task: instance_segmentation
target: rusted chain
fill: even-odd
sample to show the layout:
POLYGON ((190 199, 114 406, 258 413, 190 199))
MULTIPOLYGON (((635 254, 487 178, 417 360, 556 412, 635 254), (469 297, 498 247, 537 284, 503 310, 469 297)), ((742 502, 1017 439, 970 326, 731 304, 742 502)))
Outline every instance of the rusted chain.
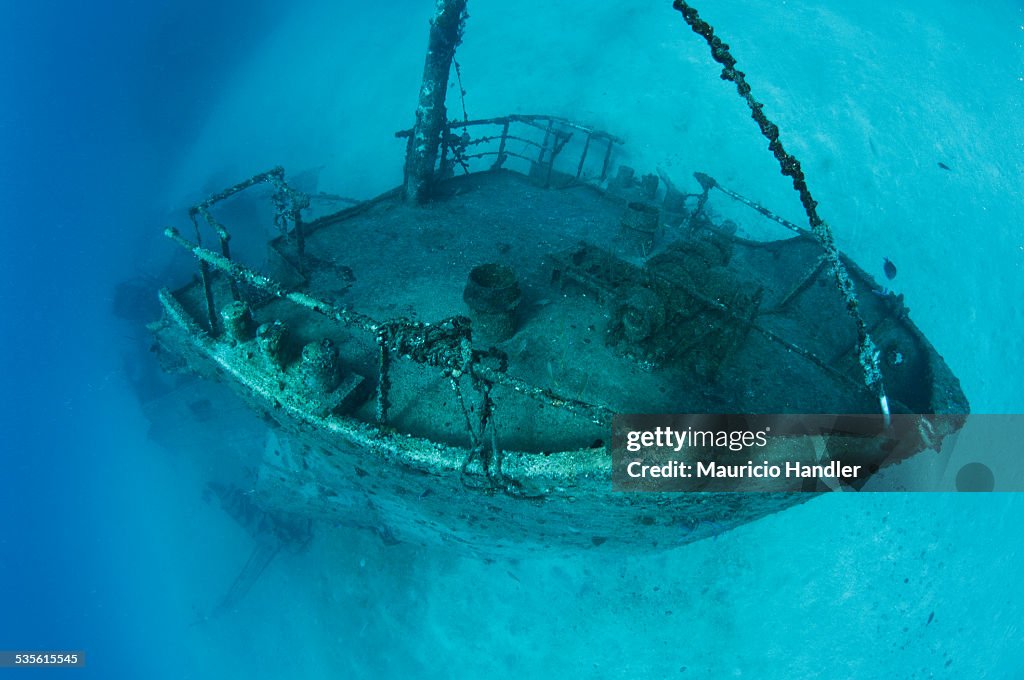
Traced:
POLYGON ((845 301, 846 308, 857 327, 859 363, 863 371, 865 385, 877 395, 882 412, 889 420, 889 407, 879 363, 879 353, 860 314, 854 285, 843 264, 830 227, 817 213, 818 203, 813 199, 799 161, 785 150, 779 137, 779 128, 767 118, 763 111, 763 105, 754 98, 744 73, 736 68, 736 60, 730 53, 728 44, 716 36, 712 26, 700 18, 698 11, 683 0, 675 0, 673 5, 693 31, 705 39, 711 51, 712 58, 723 66, 721 78, 734 83, 738 93, 746 102, 762 134, 769 142, 768 148, 778 161, 782 174, 791 178, 808 218, 811 229, 824 250, 837 286, 845 301))

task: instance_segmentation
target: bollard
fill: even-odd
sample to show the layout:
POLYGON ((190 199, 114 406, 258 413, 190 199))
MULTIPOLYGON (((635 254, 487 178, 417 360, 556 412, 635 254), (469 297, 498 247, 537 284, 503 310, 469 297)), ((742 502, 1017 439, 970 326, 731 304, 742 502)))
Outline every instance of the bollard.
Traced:
POLYGON ((286 329, 284 324, 280 320, 276 320, 271 323, 264 323, 257 328, 256 334, 257 344, 264 356, 274 365, 282 367, 285 362, 284 341, 286 329))
POLYGON ((319 394, 326 394, 334 390, 339 385, 342 376, 338 350, 332 340, 326 338, 322 340, 309 343, 303 348, 301 362, 301 372, 303 383, 313 392, 319 394))
POLYGON ((254 322, 249 305, 242 301, 234 301, 224 306, 220 313, 227 336, 235 342, 244 342, 252 339, 254 330, 254 322))

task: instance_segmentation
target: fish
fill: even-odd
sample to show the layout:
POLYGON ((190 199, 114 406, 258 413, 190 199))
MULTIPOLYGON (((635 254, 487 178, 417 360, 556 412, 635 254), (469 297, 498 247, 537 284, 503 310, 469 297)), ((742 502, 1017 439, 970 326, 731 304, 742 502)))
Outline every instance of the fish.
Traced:
POLYGON ((883 266, 884 272, 887 278, 891 280, 894 279, 897 274, 897 269, 893 262, 887 258, 883 258, 884 261, 883 266))
POLYGON ((948 171, 952 171, 952 168, 942 162, 938 162, 938 167, 940 168, 948 171))

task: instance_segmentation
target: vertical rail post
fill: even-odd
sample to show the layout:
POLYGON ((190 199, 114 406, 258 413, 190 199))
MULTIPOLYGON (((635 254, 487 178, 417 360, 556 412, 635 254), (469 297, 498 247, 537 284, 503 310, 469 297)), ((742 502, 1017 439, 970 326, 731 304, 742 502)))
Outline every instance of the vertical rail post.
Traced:
MULTIPOLYGON (((221 247, 221 251, 224 257, 229 260, 231 259, 230 248, 229 244, 230 236, 224 229, 221 229, 219 235, 221 247)), ((231 293, 233 301, 239 301, 241 297, 236 279, 230 278, 229 283, 231 293)))
MULTIPOLYGON (((216 335, 218 331, 218 326, 211 280, 211 275, 208 263, 200 259, 199 264, 200 274, 207 306, 207 313, 210 330, 211 335, 216 335)), ((193 208, 189 211, 190 217, 195 229, 197 245, 202 246, 201 231, 196 216, 197 210, 193 208)))
POLYGON ((555 121, 549 119, 548 125, 545 132, 545 136, 539 152, 537 163, 539 165, 543 165, 545 154, 546 153, 554 122, 555 121))
POLYGON ((592 138, 592 134, 588 132, 578 166, 576 174, 576 180, 580 179, 581 175, 587 155, 590 143, 592 138))
POLYGON ((510 122, 508 118, 505 118, 503 125, 498 152, 496 160, 491 169, 494 170, 501 169, 505 160, 505 152, 510 122))
POLYGON ((547 169, 544 187, 546 188, 550 188, 553 171, 553 165, 557 155, 564 143, 561 139, 560 131, 555 130, 553 146, 547 162, 547 169))
POLYGON ((610 138, 606 139, 607 146, 603 162, 600 180, 603 182, 607 177, 609 169, 613 144, 613 140, 610 138))
POLYGON ((388 344, 389 339, 386 332, 380 332, 377 339, 379 348, 378 365, 379 372, 376 399, 375 417, 378 425, 383 425, 387 422, 390 405, 389 395, 391 383, 390 376, 390 354, 388 344))

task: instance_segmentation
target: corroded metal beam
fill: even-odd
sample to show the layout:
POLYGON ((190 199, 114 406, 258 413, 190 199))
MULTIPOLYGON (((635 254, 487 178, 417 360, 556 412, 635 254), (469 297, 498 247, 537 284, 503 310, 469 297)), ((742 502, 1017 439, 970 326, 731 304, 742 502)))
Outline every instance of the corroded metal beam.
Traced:
POLYGON ((466 13, 466 0, 437 0, 435 15, 431 21, 430 33, 413 133, 408 146, 405 167, 405 197, 407 201, 422 203, 429 199, 441 136, 447 124, 445 101, 449 75, 456 48, 461 43, 466 13))

